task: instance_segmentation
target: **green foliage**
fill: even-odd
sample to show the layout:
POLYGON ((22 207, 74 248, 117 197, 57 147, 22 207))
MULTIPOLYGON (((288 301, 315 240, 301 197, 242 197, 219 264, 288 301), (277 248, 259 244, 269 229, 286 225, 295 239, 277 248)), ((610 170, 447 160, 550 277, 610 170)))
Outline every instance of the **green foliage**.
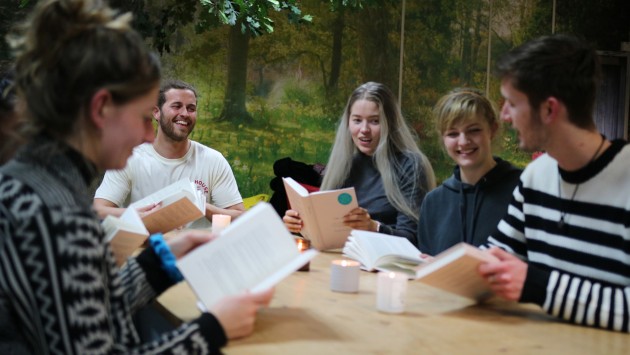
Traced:
POLYGON ((312 22, 312 15, 303 15, 297 0, 199 0, 203 6, 207 8, 209 13, 216 15, 222 23, 232 25, 241 24, 241 29, 243 33, 250 33, 256 36, 274 32, 274 22, 270 16, 270 11, 287 11, 289 22, 293 23, 312 22))

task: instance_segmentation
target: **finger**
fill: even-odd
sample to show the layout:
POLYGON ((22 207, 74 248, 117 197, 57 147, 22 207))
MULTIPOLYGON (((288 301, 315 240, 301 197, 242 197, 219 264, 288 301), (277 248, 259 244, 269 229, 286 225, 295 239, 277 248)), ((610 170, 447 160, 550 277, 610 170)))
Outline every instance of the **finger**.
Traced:
POLYGON ((488 252, 492 255, 496 257, 500 260, 506 260, 514 258, 515 257, 511 254, 500 248, 496 247, 491 247, 488 252))

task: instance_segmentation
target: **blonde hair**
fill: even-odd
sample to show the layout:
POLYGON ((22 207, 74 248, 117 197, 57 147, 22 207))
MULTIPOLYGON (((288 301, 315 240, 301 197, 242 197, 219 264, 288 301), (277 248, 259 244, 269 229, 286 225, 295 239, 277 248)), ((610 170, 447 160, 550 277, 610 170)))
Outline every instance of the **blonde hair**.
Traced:
POLYGON ((441 137, 449 129, 459 124, 481 120, 487 122, 490 128, 496 130, 499 126, 499 120, 495 109, 492 103, 488 99, 475 89, 465 88, 459 88, 453 90, 441 98, 435 106, 433 112, 435 119, 435 129, 441 137))
POLYGON ((399 181, 403 174, 415 173, 419 175, 413 180, 413 190, 422 195, 435 187, 435 178, 432 166, 426 157, 419 149, 412 133, 404 119, 393 93, 383 84, 372 82, 368 82, 355 89, 348 101, 338 125, 335 141, 327 164, 322 186, 323 190, 341 188, 349 176, 353 157, 359 152, 354 144, 348 127, 352 106, 357 100, 365 100, 373 102, 378 106, 380 114, 380 138, 379 143, 372 158, 376 168, 380 174, 388 201, 398 210, 412 218, 417 222, 419 217, 419 206, 415 205, 413 196, 404 196, 400 190, 399 181), (401 154, 412 159, 414 165, 412 171, 402 171, 399 161, 401 154), (416 186, 419 180, 421 186, 416 186))
POLYGON ((81 118, 86 115, 92 97, 99 89, 108 89, 115 104, 123 104, 146 93, 159 84, 160 66, 158 58, 149 52, 139 34, 130 27, 131 14, 118 15, 101 0, 48 0, 39 2, 29 18, 10 38, 10 42, 17 54, 16 65, 16 86, 19 94, 24 100, 28 117, 27 130, 30 135, 45 131, 58 138, 64 138, 71 134, 81 118))

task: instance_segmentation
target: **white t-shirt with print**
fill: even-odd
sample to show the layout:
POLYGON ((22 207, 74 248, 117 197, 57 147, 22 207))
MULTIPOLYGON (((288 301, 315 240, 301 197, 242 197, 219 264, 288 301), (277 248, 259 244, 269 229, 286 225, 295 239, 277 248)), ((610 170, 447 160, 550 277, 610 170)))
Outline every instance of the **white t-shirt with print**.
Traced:
MULTIPOLYGON (((222 154, 195 141, 191 141, 190 149, 183 157, 176 159, 167 159, 158 154, 151 143, 145 143, 135 148, 124 169, 120 170, 108 170, 94 197, 108 200, 120 207, 124 207, 184 178, 188 178, 205 194, 207 202, 221 208, 225 208, 242 202, 242 198, 238 190, 237 184, 229 164, 222 154)), ((193 227, 202 228, 210 225, 205 217, 194 223, 193 227)))

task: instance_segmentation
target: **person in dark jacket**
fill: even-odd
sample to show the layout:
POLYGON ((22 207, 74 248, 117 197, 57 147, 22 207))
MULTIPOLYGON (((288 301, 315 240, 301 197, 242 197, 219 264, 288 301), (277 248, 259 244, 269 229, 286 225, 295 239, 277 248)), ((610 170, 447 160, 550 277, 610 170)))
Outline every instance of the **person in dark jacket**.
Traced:
POLYGON ((511 199, 512 193, 518 182, 521 171, 506 161, 492 155, 492 140, 497 134, 499 126, 497 114, 489 100, 473 89, 457 89, 441 98, 434 109, 437 129, 441 137, 446 151, 456 164, 453 174, 440 186, 427 194, 421 206, 417 237, 419 249, 426 254, 435 255, 460 242, 464 242, 477 246, 485 242, 503 216, 511 199))

